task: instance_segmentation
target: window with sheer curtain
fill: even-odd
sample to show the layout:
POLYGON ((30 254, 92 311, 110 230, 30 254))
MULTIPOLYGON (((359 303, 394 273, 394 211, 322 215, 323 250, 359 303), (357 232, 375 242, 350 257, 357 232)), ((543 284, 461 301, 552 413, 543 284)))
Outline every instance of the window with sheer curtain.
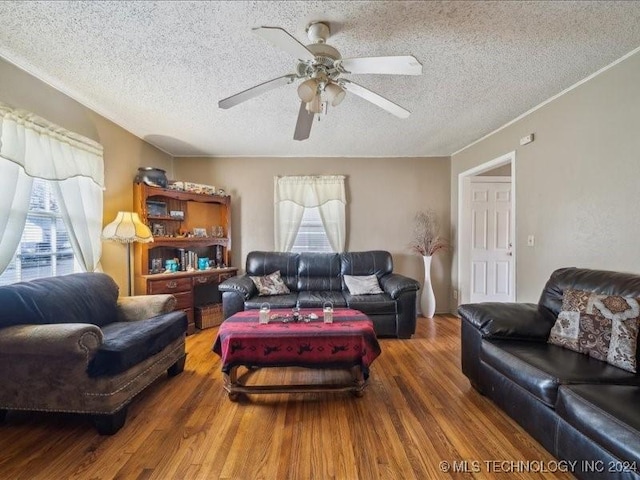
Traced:
POLYGON ((59 275, 76 271, 94 271, 98 269, 101 250, 101 239, 104 173, 102 145, 47 121, 29 112, 14 109, 0 102, 0 284, 46 276, 59 275))
POLYGON ((329 253, 333 251, 321 218, 318 207, 305 207, 299 228, 291 251, 296 253, 305 252, 324 252, 329 253))
POLYGON ((341 252, 345 250, 346 232, 345 210, 346 202, 344 176, 334 175, 330 176, 295 176, 275 177, 274 197, 275 217, 274 229, 276 250, 285 252, 292 251, 328 251, 341 252))
POLYGON ((42 179, 34 179, 33 182, 29 208, 24 229, 18 246, 6 269, 0 275, 0 285, 5 285, 21 281, 31 280, 37 278, 62 275, 80 271, 80 267, 76 260, 69 240, 69 236, 50 182, 42 179))

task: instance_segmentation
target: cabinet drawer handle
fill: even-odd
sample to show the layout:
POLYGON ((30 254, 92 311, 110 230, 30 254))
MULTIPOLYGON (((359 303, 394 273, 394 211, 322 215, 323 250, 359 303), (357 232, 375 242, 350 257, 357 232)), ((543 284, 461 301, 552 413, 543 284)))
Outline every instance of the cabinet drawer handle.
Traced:
POLYGON ((197 283, 207 283, 209 281, 210 277, 197 277, 197 283))
POLYGON ((176 288, 177 288, 178 284, 177 281, 173 280, 166 283, 166 287, 171 289, 176 288))

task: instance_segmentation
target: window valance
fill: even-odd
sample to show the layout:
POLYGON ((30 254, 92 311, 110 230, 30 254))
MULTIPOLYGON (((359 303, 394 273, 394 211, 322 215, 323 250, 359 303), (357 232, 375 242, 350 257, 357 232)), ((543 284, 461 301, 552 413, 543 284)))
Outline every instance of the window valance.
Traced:
POLYGON ((74 177, 88 177, 100 187, 104 188, 103 148, 99 143, 48 121, 28 111, 12 108, 0 101, 0 156, 22 167, 28 176, 50 180, 64 180, 74 177))
POLYGON ((303 207, 310 208, 319 206, 333 200, 346 204, 345 186, 344 181, 345 177, 341 175, 329 175, 327 176, 291 176, 275 177, 275 195, 274 202, 277 203, 285 201, 290 201, 303 207))

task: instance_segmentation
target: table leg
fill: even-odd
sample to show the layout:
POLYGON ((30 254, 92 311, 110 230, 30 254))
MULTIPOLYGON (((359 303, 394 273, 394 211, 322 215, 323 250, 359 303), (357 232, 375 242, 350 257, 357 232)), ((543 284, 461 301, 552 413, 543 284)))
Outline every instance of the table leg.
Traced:
POLYGON ((239 393, 235 391, 235 388, 238 384, 237 370, 237 366, 230 368, 229 374, 223 372, 223 380, 224 388, 228 393, 228 398, 234 402, 238 401, 239 397, 239 393))
POLYGON ((357 397, 362 397, 364 394, 364 389, 366 385, 366 381, 363 374, 362 368, 359 366, 354 366, 351 370, 353 378, 354 386, 353 394, 357 397))

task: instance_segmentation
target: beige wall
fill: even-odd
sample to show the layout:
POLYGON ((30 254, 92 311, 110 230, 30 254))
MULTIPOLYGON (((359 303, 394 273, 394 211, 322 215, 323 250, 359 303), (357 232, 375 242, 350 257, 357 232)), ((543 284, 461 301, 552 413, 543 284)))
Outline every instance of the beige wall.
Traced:
MULTIPOLYGON (((545 282, 554 269, 566 266, 586 267, 640 273, 640 259, 637 240, 640 236, 640 135, 638 130, 640 106, 640 54, 636 54, 490 137, 453 156, 451 164, 451 212, 452 230, 457 232, 458 175, 464 171, 515 150, 516 202, 516 292, 518 301, 537 301, 545 282), (535 132, 535 141, 520 148, 519 138, 535 132), (535 247, 526 247, 527 235, 535 235, 535 247)), ((457 259, 454 254, 452 272, 453 286, 458 284, 457 259)))
POLYGON ((512 170, 511 165, 510 163, 502 165, 493 169, 478 174, 478 176, 511 176, 512 170))
MULTIPOLYGON (((413 217, 416 211, 434 207, 441 221, 444 234, 449 231, 450 168, 448 158, 436 158, 176 158, 174 165, 175 179, 211 184, 225 189, 232 197, 233 264, 243 269, 247 253, 253 250, 274 250, 273 178, 277 175, 341 174, 346 176, 347 196, 347 250, 354 251, 377 249, 388 250, 393 254, 395 271, 419 280, 423 278, 422 259, 410 253, 407 246, 410 241, 413 217)), ((450 264, 449 255, 440 255, 434 260, 433 275, 438 310, 447 311, 450 280, 450 264)))
MULTIPOLYGON (((0 101, 13 107, 25 109, 35 113, 52 122, 97 141, 103 145, 105 170, 104 214, 103 225, 114 219, 117 210, 132 210, 132 183, 139 166, 155 166, 171 171, 172 158, 108 120, 4 60, 0 59, 0 101)), ((102 265, 105 272, 113 277, 119 285, 122 292, 126 292, 126 249, 122 245, 104 242, 103 247, 102 265)))

